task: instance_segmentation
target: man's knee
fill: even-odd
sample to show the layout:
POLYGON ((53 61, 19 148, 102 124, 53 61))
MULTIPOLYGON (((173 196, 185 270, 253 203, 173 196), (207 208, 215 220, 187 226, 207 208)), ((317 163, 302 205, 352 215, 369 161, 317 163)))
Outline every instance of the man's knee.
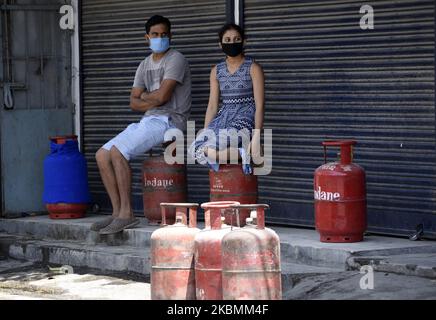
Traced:
POLYGON ((110 150, 110 157, 111 161, 119 161, 121 160, 128 161, 118 149, 116 146, 112 146, 110 150))
POLYGON ((101 148, 96 152, 95 157, 98 167, 99 166, 106 164, 110 162, 110 154, 108 150, 101 148))

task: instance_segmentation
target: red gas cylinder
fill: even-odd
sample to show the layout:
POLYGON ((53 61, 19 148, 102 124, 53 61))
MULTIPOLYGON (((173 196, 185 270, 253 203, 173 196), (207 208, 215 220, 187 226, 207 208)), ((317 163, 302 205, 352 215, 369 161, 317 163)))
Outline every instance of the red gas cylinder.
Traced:
POLYGON ((363 234, 366 229, 366 197, 365 172, 361 166, 352 163, 352 147, 357 142, 350 140, 343 141, 326 141, 321 144, 324 146, 324 152, 325 164, 316 169, 314 179, 315 217, 316 228, 320 234, 320 242, 357 242, 363 240, 363 234), (326 163, 326 146, 340 146, 341 150, 340 155, 340 162, 336 162, 326 163))
POLYGON ((264 204, 251 204, 247 205, 233 205, 232 207, 238 210, 253 210, 244 228, 235 230, 225 235, 222 241, 222 274, 223 300, 278 300, 282 299, 281 277, 280 254, 280 241, 278 235, 271 229, 265 227, 265 217, 264 210, 270 206, 264 204))
MULTIPOLYGON (((166 163, 163 155, 159 156, 151 156, 143 162, 142 178, 143 186, 143 200, 144 214, 150 224, 158 224, 161 220, 160 203, 182 203, 186 201, 186 166, 183 164, 168 164, 166 163)), ((175 214, 174 209, 168 208, 166 220, 168 224, 174 223, 175 214)))
POLYGON ((151 236, 151 300, 195 300, 196 294, 195 286, 194 263, 194 239, 196 234, 200 231, 196 226, 196 213, 198 204, 192 203, 162 203, 162 227, 154 231, 151 236), (166 210, 176 208, 176 223, 172 225, 166 225, 166 210), (187 224, 187 218, 186 209, 189 208, 189 227, 187 224))
MULTIPOLYGON (((256 175, 245 175, 240 164, 221 164, 218 172, 211 170, 209 171, 210 193, 210 201, 236 201, 243 204, 257 203, 258 193, 258 181, 256 175)), ((239 223, 241 226, 245 225, 246 218, 250 215, 249 210, 241 210, 239 218, 239 223)), ((233 217, 230 213, 225 213, 225 223, 229 225, 237 225, 236 221, 231 221, 233 217)))
POLYGON ((221 240, 231 230, 230 226, 226 226, 222 225, 222 211, 228 210, 232 204, 240 204, 235 201, 220 201, 218 202, 212 202, 204 203, 200 206, 205 210, 205 220, 210 222, 210 228, 207 227, 196 235, 195 240, 195 269, 196 291, 196 298, 199 300, 222 300, 222 295, 221 240))

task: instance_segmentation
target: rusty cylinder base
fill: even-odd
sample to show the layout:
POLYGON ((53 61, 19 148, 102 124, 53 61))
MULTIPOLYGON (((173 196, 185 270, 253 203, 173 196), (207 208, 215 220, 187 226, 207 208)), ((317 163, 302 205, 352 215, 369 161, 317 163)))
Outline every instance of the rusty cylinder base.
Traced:
POLYGON ((322 235, 320 236, 320 240, 321 242, 338 243, 347 243, 358 242, 363 241, 363 234, 359 233, 361 234, 349 235, 342 236, 334 235, 322 235))
POLYGON ((48 212, 51 219, 69 219, 84 218, 88 205, 86 204, 75 204, 61 203, 56 204, 47 204, 46 207, 48 212))

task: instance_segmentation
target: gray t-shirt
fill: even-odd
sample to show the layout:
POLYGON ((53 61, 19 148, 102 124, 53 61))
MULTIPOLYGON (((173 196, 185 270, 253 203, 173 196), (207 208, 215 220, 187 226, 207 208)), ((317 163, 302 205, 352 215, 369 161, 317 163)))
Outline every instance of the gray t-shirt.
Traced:
POLYGON ((145 115, 167 115, 172 123, 178 128, 182 130, 186 129, 186 123, 190 114, 191 104, 191 77, 189 65, 184 56, 179 52, 173 49, 171 49, 157 62, 153 61, 152 54, 145 58, 140 64, 136 72, 133 87, 139 87, 144 88, 149 92, 159 89, 161 82, 166 79, 172 79, 178 81, 170 100, 164 104, 146 111, 145 115))

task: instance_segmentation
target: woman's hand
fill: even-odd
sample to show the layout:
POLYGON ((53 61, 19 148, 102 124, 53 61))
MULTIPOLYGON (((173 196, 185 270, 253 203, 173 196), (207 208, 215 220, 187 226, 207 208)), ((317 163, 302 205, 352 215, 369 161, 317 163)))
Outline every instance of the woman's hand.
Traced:
POLYGON ((249 152, 253 163, 259 165, 261 164, 263 153, 261 142, 261 131, 257 129, 255 129, 253 133, 251 141, 249 147, 249 152))

